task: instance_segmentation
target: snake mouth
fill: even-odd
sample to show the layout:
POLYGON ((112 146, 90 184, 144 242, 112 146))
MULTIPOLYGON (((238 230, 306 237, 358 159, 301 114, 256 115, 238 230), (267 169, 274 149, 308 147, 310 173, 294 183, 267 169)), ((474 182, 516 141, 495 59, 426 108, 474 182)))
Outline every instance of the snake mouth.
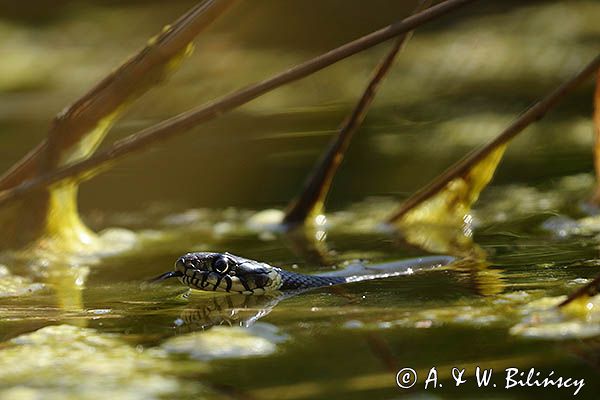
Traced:
POLYGON ((231 292, 234 286, 234 280, 224 271, 217 271, 212 268, 212 263, 207 262, 207 260, 190 257, 186 255, 178 259, 175 264, 175 270, 179 273, 177 276, 180 281, 192 288, 207 291, 220 291, 231 292))
POLYGON ((221 274, 214 272, 188 268, 185 273, 179 276, 179 280, 183 283, 195 289, 207 291, 216 291, 232 293, 247 294, 260 294, 266 291, 265 287, 259 287, 255 279, 248 279, 238 276, 232 276, 228 274, 221 274))
POLYGON ((187 268, 185 274, 184 274, 178 278, 183 283, 193 288, 208 291, 221 291, 230 292, 233 286, 233 281, 229 276, 216 273, 211 271, 207 271, 190 268, 187 268))
POLYGON ((185 273, 178 271, 172 271, 164 273, 148 281, 150 283, 154 283, 166 280, 172 278, 178 278, 179 281, 193 288, 206 291, 220 291, 240 293, 254 293, 257 289, 251 289, 244 282, 237 278, 233 278, 226 275, 222 275, 209 271, 195 270, 188 268, 185 273))

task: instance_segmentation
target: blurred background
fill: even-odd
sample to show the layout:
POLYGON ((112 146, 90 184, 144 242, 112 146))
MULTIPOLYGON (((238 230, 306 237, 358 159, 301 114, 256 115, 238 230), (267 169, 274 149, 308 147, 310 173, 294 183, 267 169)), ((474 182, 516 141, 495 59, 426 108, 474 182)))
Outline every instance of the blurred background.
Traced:
MULTIPOLYGON (((406 197, 466 152, 499 132, 510 120, 588 62, 597 53, 600 34, 600 5, 598 1, 479 1, 418 30, 384 84, 335 181, 328 208, 339 209, 369 196, 406 197)), ((360 94, 373 69, 390 45, 385 43, 302 80, 272 92, 225 116, 118 164, 112 170, 82 186, 81 203, 82 213, 136 210, 141 205, 163 204, 173 208, 242 206, 257 209, 284 205, 300 188, 304 178, 360 94)), ((194 1, 42 1, 18 2, 2 0, 0 4, 0 169, 5 170, 44 137, 52 117, 128 57, 163 27, 193 5, 194 1)), ((257 0, 241 2, 196 40, 195 54, 166 83, 144 96, 110 132, 106 144, 173 115, 278 72, 353 39, 407 16, 415 6, 415 1, 357 0, 257 0)), ((560 176, 592 171, 591 82, 514 142, 498 172, 495 183, 546 183, 560 176)))
MULTIPOLYGON (((489 1, 476 2, 418 30, 384 83, 335 180, 327 207, 330 228, 298 237, 249 228, 247 209, 282 208, 299 191, 304 179, 360 95, 373 70, 390 46, 388 42, 270 93, 211 122, 117 164, 114 168, 81 186, 80 205, 84 219, 96 231, 109 227, 126 227, 104 231, 107 252, 79 255, 28 248, 17 261, 1 252, 0 264, 0 398, 87 399, 108 398, 331 399, 397 398, 396 371, 406 366, 424 371, 445 365, 444 391, 405 393, 420 399, 434 397, 481 398, 483 392, 475 386, 456 388, 450 378, 451 367, 481 368, 533 367, 556 371, 556 376, 586 377, 585 398, 595 398, 598 388, 600 304, 564 318, 540 313, 597 274, 600 223, 580 224, 581 204, 593 187, 592 81, 585 84, 511 144, 491 186, 476 205, 474 241, 491 255, 489 259, 450 268, 314 291, 276 303, 231 303, 230 297, 197 292, 185 298, 178 296, 186 289, 174 280, 150 287, 141 283, 170 269, 179 255, 189 251, 225 251, 303 272, 323 271, 358 259, 373 263, 419 257, 426 251, 404 243, 399 235, 374 229, 398 203, 473 148, 492 138, 522 111, 585 66, 600 50, 600 1, 489 1), (266 336, 235 326, 255 316, 237 317, 238 309, 255 312, 266 336), (209 362, 196 355, 202 348, 223 352, 209 362), (248 356, 257 339, 262 347, 248 356), (17 295, 3 297, 8 288, 17 295)), ((188 9, 195 1, 0 1, 0 170, 6 170, 45 137, 52 118, 188 9)), ((145 95, 112 130, 103 145, 274 74, 409 15, 416 2, 393 0, 243 0, 196 40, 196 51, 168 81, 145 95)), ((451 233, 425 226, 423 238, 454 243, 451 233)), ((501 391, 499 380, 496 398, 531 398, 530 392, 501 391)), ((543 398, 564 398, 571 390, 543 390, 543 398)))

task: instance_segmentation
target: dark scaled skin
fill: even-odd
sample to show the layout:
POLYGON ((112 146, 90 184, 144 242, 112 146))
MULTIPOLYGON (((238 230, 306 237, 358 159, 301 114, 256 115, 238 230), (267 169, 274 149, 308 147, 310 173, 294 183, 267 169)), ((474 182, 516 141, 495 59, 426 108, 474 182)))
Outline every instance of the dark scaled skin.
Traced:
POLYGON ((343 277, 327 277, 315 275, 308 275, 295 273, 280 269, 280 272, 282 276, 282 284, 279 290, 285 290, 308 289, 318 287, 322 287, 346 283, 347 279, 343 277))

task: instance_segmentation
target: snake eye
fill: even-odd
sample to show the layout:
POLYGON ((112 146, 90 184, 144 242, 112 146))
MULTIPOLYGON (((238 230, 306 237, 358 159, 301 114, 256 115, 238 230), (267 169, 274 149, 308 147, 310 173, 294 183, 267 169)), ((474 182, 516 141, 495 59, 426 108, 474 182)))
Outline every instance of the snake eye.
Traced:
POLYGON ((214 261, 213 265, 213 269, 217 272, 222 274, 226 272, 229 268, 228 259, 225 257, 219 257, 214 261))

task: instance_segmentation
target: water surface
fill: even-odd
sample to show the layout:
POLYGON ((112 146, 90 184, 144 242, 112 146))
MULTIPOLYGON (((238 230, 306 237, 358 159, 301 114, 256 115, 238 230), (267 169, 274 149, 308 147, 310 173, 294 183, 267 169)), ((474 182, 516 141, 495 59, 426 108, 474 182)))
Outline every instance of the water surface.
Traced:
MULTIPOLYGON (((598 222, 581 206, 593 188, 592 166, 591 83, 513 142, 492 184, 474 210, 473 241, 489 254, 488 263, 474 263, 398 277, 316 290, 285 299, 189 292, 175 281, 152 287, 144 281, 169 269, 178 256, 187 251, 225 251, 307 273, 327 271, 357 260, 376 263, 421 256, 428 252, 407 244, 399 235, 379 229, 379 223, 407 196, 473 147, 492 137, 524 108, 573 73, 598 52, 600 6, 594 1, 547 2, 522 5, 518 1, 475 6, 420 30, 401 57, 350 150, 328 202, 327 224, 319 231, 308 231, 304 240, 261 229, 247 222, 258 212, 285 207, 356 98, 385 46, 381 46, 266 96, 222 118, 120 164, 82 187, 80 206, 85 221, 109 242, 103 252, 81 255, 2 252, 0 280, 0 398, 245 398, 267 399, 440 397, 528 397, 535 393, 551 399, 572 396, 573 389, 504 389, 503 370, 512 367, 586 380, 578 397, 593 398, 598 389, 600 302, 591 300, 588 312, 561 315, 547 310, 598 272, 598 222), (472 376, 477 366, 496 371, 497 388, 477 388, 472 376), (410 366, 421 380, 409 391, 396 385, 396 372, 410 366), (424 390, 424 378, 435 365, 442 387, 424 390), (467 383, 456 388, 450 372, 453 367, 466 368, 467 383)), ((7 168, 43 137, 52 116, 190 5, 129 2, 121 5, 61 2, 52 13, 30 14, 14 6, 0 16, 0 32, 11 39, 0 42, 0 92, 0 168, 7 168)), ((366 10, 363 3, 331 1, 307 9, 294 2, 257 1, 240 6, 198 41, 196 53, 167 84, 149 93, 114 129, 109 141, 287 67, 391 21, 413 6, 378 0, 366 10)))

